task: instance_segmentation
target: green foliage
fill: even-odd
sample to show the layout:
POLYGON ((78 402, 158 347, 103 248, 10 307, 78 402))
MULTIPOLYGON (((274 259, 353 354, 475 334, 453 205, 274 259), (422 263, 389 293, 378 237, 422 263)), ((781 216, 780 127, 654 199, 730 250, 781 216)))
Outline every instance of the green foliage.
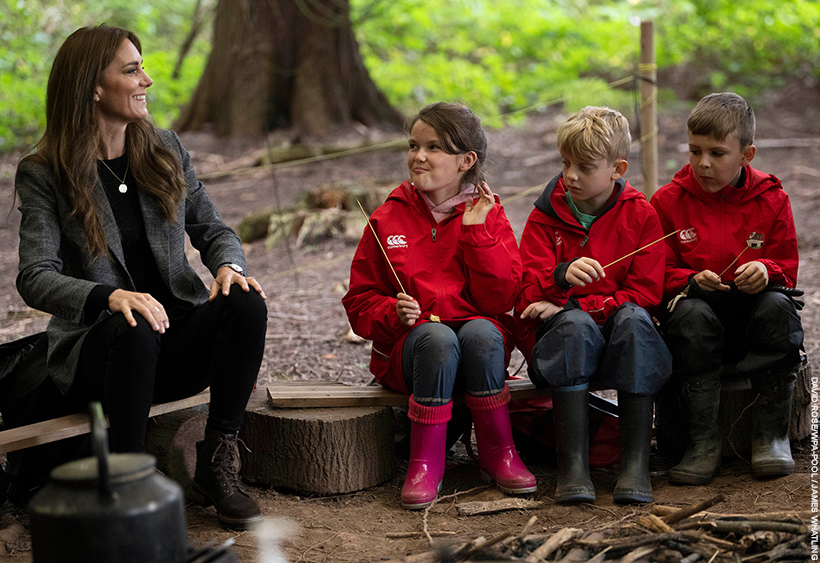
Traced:
MULTIPOLYGON (((751 97, 767 86, 779 87, 786 77, 810 80, 820 75, 820 2, 807 0, 594 0, 351 0, 351 14, 364 61, 375 82, 397 108, 408 114, 435 100, 461 100, 480 114, 488 125, 519 122, 527 111, 560 101, 570 111, 587 104, 614 106, 631 116, 634 100, 629 79, 638 72, 640 20, 654 20, 658 70, 681 67, 692 96, 726 88, 751 97), (628 82, 613 88, 612 83, 622 79, 628 82)), ((147 71, 157 83, 149 91, 149 109, 160 127, 170 125, 190 96, 209 54, 210 28, 202 31, 177 79, 170 78, 181 45, 189 30, 196 0, 86 0, 80 3, 69 0, 0 0, 0 153, 36 141, 44 126, 44 91, 52 59, 63 40, 78 27, 105 22, 134 30, 142 40, 147 71)), ((204 0, 205 7, 212 7, 216 0, 204 0)))
POLYGON ((636 74, 640 55, 640 20, 654 20, 658 69, 688 64, 695 94, 730 88, 744 95, 754 94, 768 86, 779 86, 784 77, 815 78, 820 70, 820 3, 809 0, 758 0, 749 3, 732 0, 497 0, 395 0, 374 4, 372 0, 353 0, 353 18, 365 63, 377 83, 395 106, 410 114, 424 104, 439 100, 460 100, 495 123, 507 112, 557 101, 566 102, 569 111, 587 103, 629 109, 633 101, 630 94, 608 87, 607 82, 636 74))
POLYGON ((820 59, 820 3, 806 0, 756 0, 752 2, 737 2, 729 0, 689 0, 669 3, 675 5, 659 12, 659 21, 663 23, 657 30, 657 57, 662 66, 689 64, 698 68, 703 86, 709 89, 720 89, 737 85, 755 93, 763 87, 780 86, 785 77, 814 78, 818 75, 818 63, 820 59))
POLYGON ((45 126, 45 89, 52 61, 64 39, 79 27, 102 23, 130 29, 141 39, 147 73, 155 80, 156 85, 148 90, 150 112, 160 126, 168 126, 178 114, 180 107, 186 103, 200 75, 209 52, 210 31, 205 31, 193 46, 177 81, 170 78, 180 47, 189 29, 196 0, 153 0, 141 3, 128 0, 87 0, 80 2, 65 0, 43 0, 36 2, 25 0, 0 0, 0 152, 31 145, 39 138, 45 126))

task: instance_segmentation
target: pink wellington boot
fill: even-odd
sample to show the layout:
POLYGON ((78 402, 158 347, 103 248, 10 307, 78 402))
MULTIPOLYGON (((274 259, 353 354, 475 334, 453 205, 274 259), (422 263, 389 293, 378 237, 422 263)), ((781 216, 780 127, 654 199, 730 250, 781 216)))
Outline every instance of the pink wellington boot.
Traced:
POLYGON ((492 396, 481 397, 465 394, 465 402, 472 411, 482 478, 488 481, 494 481, 502 491, 508 494, 524 494, 536 491, 536 480, 520 459, 514 444, 508 406, 510 395, 509 388, 505 385, 504 391, 492 396))
POLYGON ((447 424, 451 417, 452 409, 452 401, 443 406, 431 407, 418 404, 410 395, 408 417, 411 421, 410 444, 410 456, 407 474, 401 493, 401 504, 405 509, 416 510, 427 508, 435 499, 440 489, 445 467, 447 424))

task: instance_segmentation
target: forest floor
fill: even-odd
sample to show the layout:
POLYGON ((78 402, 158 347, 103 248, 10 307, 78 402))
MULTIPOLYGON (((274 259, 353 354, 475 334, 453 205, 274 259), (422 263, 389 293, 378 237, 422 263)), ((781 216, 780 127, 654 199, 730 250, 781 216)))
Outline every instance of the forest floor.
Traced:
MULTIPOLYGON (((368 342, 356 344, 345 338, 349 328, 340 300, 346 288, 355 241, 333 238, 309 245, 267 248, 262 240, 246 245, 249 272, 261 282, 268 295, 267 343, 258 386, 281 380, 317 380, 356 384, 370 383, 368 342)), ((398 499, 407 463, 400 463, 395 478, 381 485, 355 493, 316 497, 273 488, 250 487, 268 518, 276 520, 284 538, 280 547, 287 561, 326 562, 396 561, 431 549, 425 538, 387 539, 388 532, 420 532, 424 526, 422 513, 403 510, 398 499)), ((820 358, 820 138, 820 90, 795 83, 780 91, 770 93, 756 109, 758 150, 753 166, 779 176, 790 197, 796 221, 801 256, 798 286, 805 291, 803 313, 806 352, 815 366, 820 358)), ((294 205, 302 191, 319 187, 360 185, 394 187, 406 178, 405 148, 395 148, 303 165, 211 178, 204 182, 224 221, 234 227, 251 212, 266 207, 286 208, 294 205)), ((591 471, 598 495, 595 503, 564 507, 553 502, 556 466, 524 459, 538 478, 538 491, 531 498, 545 502, 543 508, 480 516, 459 516, 451 500, 433 506, 426 522, 431 531, 453 531, 457 539, 468 540, 510 529, 520 530, 532 515, 539 517, 531 532, 553 532, 568 526, 585 527, 613 523, 631 515, 649 512, 650 506, 615 506, 611 491, 618 472, 613 467, 591 471)), ((809 446, 807 440, 793 444, 797 467, 794 475, 772 480, 755 480, 745 459, 725 457, 723 472, 706 487, 671 487, 666 476, 668 461, 653 453, 651 468, 656 503, 680 507, 724 493, 725 499, 715 510, 724 514, 809 509, 809 446)), ((518 237, 540 189, 562 167, 555 146, 555 127, 563 117, 555 108, 530 116, 522 126, 489 131, 491 186, 500 197, 518 237)), ((0 216, 0 285, 7 290, 0 293, 0 343, 45 329, 48 318, 26 306, 15 291, 19 213, 12 210, 14 155, 0 159, 0 200, 8 206, 0 216)), ((256 532, 233 533, 220 528, 213 510, 188 505, 187 514, 190 543, 197 545, 237 538, 233 548, 242 562, 262 561, 269 548, 259 545, 256 532)), ((265 140, 224 141, 205 134, 185 134, 183 140, 199 173, 205 175, 265 147, 265 140)), ((681 103, 659 115, 659 184, 665 184, 687 161, 685 120, 691 105, 681 103)), ((32 557, 26 514, 6 504, 0 510, 0 545, 0 561, 29 562, 32 557)), ((442 495, 480 487, 478 467, 462 454, 460 463, 446 472, 442 495)), ((639 153, 633 153, 627 178, 638 190, 642 189, 639 153)), ((458 498, 484 501, 504 496, 490 487, 458 498)), ((374 142, 399 138, 370 132, 374 142)), ((509 371, 517 371, 523 359, 517 353, 509 371)), ((200 267, 203 278, 210 284, 210 275, 200 267)))

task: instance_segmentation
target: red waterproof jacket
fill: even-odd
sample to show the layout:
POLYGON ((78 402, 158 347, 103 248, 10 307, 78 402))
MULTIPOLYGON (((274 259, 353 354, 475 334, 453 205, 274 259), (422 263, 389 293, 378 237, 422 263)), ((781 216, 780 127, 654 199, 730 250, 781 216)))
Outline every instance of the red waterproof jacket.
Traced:
POLYGON ((586 231, 572 214, 566 199, 563 177, 559 174, 547 186, 536 202, 524 228, 520 248, 524 267, 523 290, 517 302, 515 317, 518 327, 518 346, 529 361, 540 321, 519 319, 520 313, 530 304, 537 301, 549 301, 564 307, 570 297, 575 298, 582 309, 590 314, 597 324, 602 325, 621 304, 630 302, 646 309, 652 314, 661 300, 663 283, 664 247, 662 243, 655 244, 615 263, 610 263, 662 237, 663 233, 657 215, 643 195, 623 180, 617 180, 613 194, 604 210, 586 231), (558 267, 580 257, 591 257, 605 267, 605 277, 584 287, 576 286, 565 289, 559 286, 554 275, 558 267))
MULTIPOLYGON (((422 312, 419 323, 429 322, 431 314, 439 317, 442 323, 452 326, 476 318, 486 318, 494 322, 504 336, 508 362, 513 345, 511 311, 520 288, 522 265, 514 234, 502 206, 497 202, 482 225, 462 226, 462 217, 465 204, 458 205, 453 215, 437 224, 426 204, 409 181, 394 189, 384 204, 373 212, 370 220, 406 292, 418 301, 422 312)), ((401 289, 370 228, 366 227, 351 265, 350 289, 342 300, 354 333, 373 342, 370 370, 382 384, 397 391, 408 392, 401 369, 402 345, 411 328, 401 323, 396 311, 397 295, 401 289)))
POLYGON ((683 290, 693 275, 705 270, 710 270, 718 274, 726 270, 721 277, 724 283, 732 281, 737 267, 751 261, 759 261, 767 267, 770 283, 795 288, 798 268, 798 250, 794 222, 788 196, 775 176, 761 172, 747 165, 745 169, 745 184, 739 188, 728 186, 716 193, 707 193, 698 184, 688 164, 670 182, 653 195, 651 203, 656 210, 666 233, 681 229, 676 235, 666 239, 668 248, 665 280, 664 299, 669 300, 683 290))

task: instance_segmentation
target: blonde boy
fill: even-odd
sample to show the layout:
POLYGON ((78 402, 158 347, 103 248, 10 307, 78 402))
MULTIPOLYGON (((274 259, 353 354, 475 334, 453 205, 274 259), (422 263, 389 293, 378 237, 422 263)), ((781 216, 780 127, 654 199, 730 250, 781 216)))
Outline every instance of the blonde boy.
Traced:
POLYGON ((535 203, 522 234, 521 251, 525 269, 523 290, 516 306, 521 326, 519 347, 528 359, 530 376, 537 386, 552 388, 559 470, 556 498, 557 502, 589 502, 596 498, 588 467, 588 391, 591 380, 618 391, 621 437, 621 472, 613 494, 615 502, 651 502, 653 498, 648 469, 654 395, 671 375, 671 357, 646 310, 660 304, 663 282, 664 244, 658 244, 634 251, 663 236, 659 219, 643 195, 624 181, 630 144, 628 121, 618 112, 609 108, 587 107, 572 116, 557 132, 557 144, 563 160, 563 172, 551 180, 535 203))

